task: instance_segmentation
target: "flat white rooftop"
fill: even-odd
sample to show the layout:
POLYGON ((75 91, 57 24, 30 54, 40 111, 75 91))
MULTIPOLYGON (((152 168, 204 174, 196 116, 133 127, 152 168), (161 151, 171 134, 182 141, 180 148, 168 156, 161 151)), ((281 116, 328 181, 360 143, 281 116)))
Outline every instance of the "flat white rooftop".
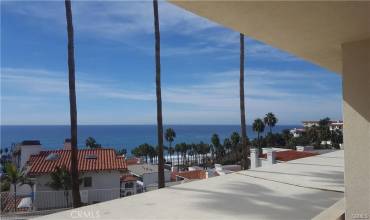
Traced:
POLYGON ((311 219, 343 197, 344 186, 343 177, 344 171, 343 150, 330 153, 296 160, 271 166, 231 174, 174 186, 128 197, 88 206, 77 209, 65 211, 43 217, 39 219, 71 219, 76 217, 90 219, 92 214, 101 219, 311 219))

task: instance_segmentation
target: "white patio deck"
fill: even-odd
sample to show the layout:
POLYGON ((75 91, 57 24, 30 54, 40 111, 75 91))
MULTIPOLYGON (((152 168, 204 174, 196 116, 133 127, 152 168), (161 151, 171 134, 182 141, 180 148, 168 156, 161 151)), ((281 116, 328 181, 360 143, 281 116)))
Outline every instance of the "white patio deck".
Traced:
POLYGON ((335 152, 274 165, 212 178, 206 180, 196 181, 115 200, 57 213, 39 218, 40 219, 70 219, 75 218, 90 219, 94 218, 105 219, 311 219, 327 208, 344 197, 344 186, 343 177, 344 171, 343 150, 335 152))

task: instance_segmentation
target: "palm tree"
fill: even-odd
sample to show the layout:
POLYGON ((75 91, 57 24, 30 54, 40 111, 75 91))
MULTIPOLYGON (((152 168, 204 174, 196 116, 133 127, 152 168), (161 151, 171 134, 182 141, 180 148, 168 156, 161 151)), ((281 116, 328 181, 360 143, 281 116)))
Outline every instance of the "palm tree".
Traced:
POLYGON ((272 112, 269 112, 269 114, 268 112, 264 118, 264 122, 269 128, 269 133, 272 133, 272 127, 274 127, 278 121, 278 120, 272 112))
POLYGON ((293 134, 291 133, 289 129, 284 129, 281 133, 283 140, 284 138, 285 146, 289 145, 288 144, 288 142, 291 141, 289 140, 293 138, 293 134))
POLYGON ((16 211, 17 207, 16 197, 17 191, 17 184, 20 183, 24 175, 24 173, 19 171, 16 167, 16 166, 10 163, 7 163, 5 166, 6 175, 5 176, 5 181, 6 181, 13 185, 14 191, 14 211, 16 211))
POLYGON ((177 169, 179 172, 179 164, 180 166, 179 158, 179 154, 182 150, 182 146, 180 144, 176 144, 175 146, 175 150, 177 154, 177 169))
POLYGON ((163 132, 162 111, 161 88, 161 80, 160 75, 161 71, 160 60, 160 36, 159 23, 158 6, 158 2, 157 0, 153 0, 154 21, 155 37, 155 50, 156 72, 156 86, 157 108, 157 136, 159 149, 158 156, 159 154, 158 173, 158 188, 162 188, 165 187, 164 173, 164 169, 163 146, 163 132))
POLYGON ((261 149, 260 133, 264 132, 265 126, 264 122, 259 118, 256 118, 252 126, 253 127, 253 131, 257 132, 257 136, 258 144, 259 149, 261 149))
POLYGON ((67 208, 69 204, 69 191, 72 187, 72 180, 71 175, 67 168, 64 166, 60 167, 56 167, 54 172, 50 173, 51 181, 46 184, 52 188, 52 189, 57 190, 64 190, 64 195, 66 200, 67 208))
POLYGON ((77 146, 77 106, 76 101, 75 78, 75 71, 74 48, 74 33, 73 28, 72 17, 71 0, 65 0, 66 18, 67 24, 68 46, 68 59, 69 81, 69 100, 70 104, 71 138, 71 167, 72 187, 73 207, 76 208, 81 206, 81 200, 79 190, 79 182, 77 151, 78 153, 77 146))
POLYGON ((149 144, 145 143, 140 145, 136 148, 137 149, 133 151, 134 154, 139 155, 145 157, 145 160, 147 164, 148 162, 148 157, 151 146, 149 144))
POLYGON ((174 138, 176 138, 176 134, 174 130, 175 129, 169 128, 168 128, 165 133, 165 138, 168 143, 169 141, 169 147, 173 146, 172 145, 173 140, 174 142, 174 138))
POLYGON ((225 138, 224 141, 223 145, 226 151, 226 153, 228 153, 229 154, 232 147, 232 144, 229 138, 225 138))
POLYGON ((238 151, 240 144, 240 137, 239 133, 235 132, 233 132, 230 137, 232 144, 232 150, 234 154, 234 159, 237 160, 238 156, 238 151))
POLYGON ((322 141, 325 141, 325 145, 327 148, 327 141, 331 139, 331 134, 329 126, 330 122, 330 118, 327 117, 319 120, 318 133, 320 143, 320 145, 322 141))
POLYGON ((154 164, 154 160, 157 155, 157 154, 159 150, 159 148, 158 145, 155 149, 153 146, 149 146, 148 153, 150 160, 151 163, 154 164))
POLYGON ((183 143, 180 143, 180 148, 181 152, 180 150, 182 157, 182 165, 185 165, 186 158, 187 148, 187 144, 185 142, 181 142, 183 143))
POLYGON ((96 141, 93 137, 88 137, 85 142, 85 146, 90 148, 91 149, 101 148, 101 144, 98 144, 96 141))
POLYGON ((247 144, 246 123, 245 110, 245 106, 244 85, 244 34, 240 33, 240 105, 241 125, 241 133, 242 141, 241 139, 242 147, 242 169, 248 169, 249 167, 249 162, 248 155, 250 150, 248 145, 247 144))
POLYGON ((170 156, 171 165, 173 165, 173 158, 172 157, 175 152, 175 151, 174 147, 169 147, 168 150, 168 152, 170 156))
POLYGON ((212 160, 213 158, 213 153, 216 153, 216 161, 219 157, 219 152, 218 148, 219 149, 221 144, 220 141, 219 136, 217 134, 213 134, 211 138, 212 147, 211 150, 213 150, 212 153, 213 151, 212 156, 212 160))

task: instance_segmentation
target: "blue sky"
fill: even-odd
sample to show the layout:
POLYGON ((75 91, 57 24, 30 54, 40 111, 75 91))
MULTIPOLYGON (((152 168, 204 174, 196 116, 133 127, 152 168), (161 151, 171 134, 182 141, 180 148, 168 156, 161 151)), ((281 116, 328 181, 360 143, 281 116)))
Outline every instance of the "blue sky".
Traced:
MULTIPOLYGON (((73 2, 75 37, 75 49, 77 84, 78 122, 82 124, 155 124, 156 118, 153 19, 152 2, 73 2)), ((165 2, 159 3, 162 55, 162 87, 164 124, 239 124, 239 33, 238 33, 165 2)), ((63 2, 1 2, 1 124, 69 124, 65 10, 63 2)), ((316 119, 328 116, 334 119, 342 119, 341 80, 340 76, 282 51, 247 37, 246 48, 245 78, 247 123, 269 112, 274 112, 279 119, 279 124, 298 124, 303 120, 316 119)))

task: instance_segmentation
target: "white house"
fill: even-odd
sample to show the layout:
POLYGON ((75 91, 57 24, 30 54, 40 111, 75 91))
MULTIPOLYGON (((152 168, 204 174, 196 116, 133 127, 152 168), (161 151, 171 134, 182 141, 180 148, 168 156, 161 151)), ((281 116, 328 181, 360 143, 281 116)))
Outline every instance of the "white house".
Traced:
MULTIPOLYGON (((128 168, 129 172, 133 175, 137 177, 139 181, 143 182, 145 189, 145 190, 149 190, 149 188, 157 188, 158 182, 158 167, 157 165, 147 164, 136 164, 134 165, 129 165, 128 168)), ((170 182, 171 180, 171 172, 168 170, 164 170, 165 178, 165 182, 170 182)))
POLYGON ((144 192, 144 184, 140 181, 139 181, 137 177, 131 174, 121 175, 120 188, 120 197, 124 197, 140 193, 144 192))
MULTIPOLYGON (((127 167, 125 160, 122 156, 117 156, 114 149, 83 149, 78 151, 78 168, 81 180, 80 191, 82 203, 91 204, 118 198, 120 197, 121 177, 123 174, 127 174, 127 167)), ((39 210, 44 209, 61 208, 71 206, 72 201, 71 192, 62 189, 58 190, 53 189, 50 185, 52 180, 50 174, 55 171, 56 167, 66 167, 69 171, 71 164, 71 150, 62 150, 41 151, 39 154, 31 156, 28 163, 28 170, 27 175, 34 178, 35 181, 34 208, 39 210)))
POLYGON ((22 169, 29 159, 30 156, 33 155, 37 154, 42 150, 42 146, 39 140, 25 140, 15 146, 12 150, 13 159, 13 163, 17 166, 18 169, 22 169))
MULTIPOLYGON (((341 130, 342 132, 343 128, 343 121, 339 120, 335 121, 329 121, 329 129, 332 130, 341 130)), ((302 123, 305 128, 309 128, 313 126, 319 126, 319 121, 303 121, 302 123)))

